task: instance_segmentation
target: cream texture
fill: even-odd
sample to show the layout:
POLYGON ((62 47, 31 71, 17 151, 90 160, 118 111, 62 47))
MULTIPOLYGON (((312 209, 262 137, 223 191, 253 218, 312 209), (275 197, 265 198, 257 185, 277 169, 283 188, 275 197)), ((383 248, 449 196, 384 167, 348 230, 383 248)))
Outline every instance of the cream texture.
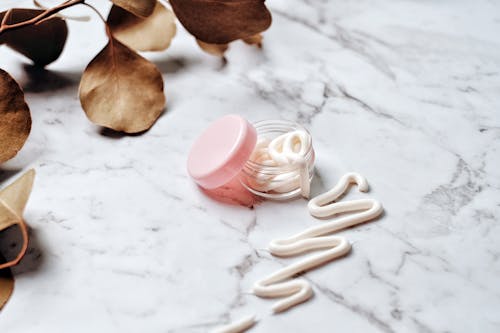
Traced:
POLYGON ((271 140, 266 137, 259 137, 255 148, 249 160, 263 167, 257 169, 254 176, 255 180, 249 185, 254 189, 260 192, 267 192, 286 193, 294 190, 300 188, 302 197, 308 198, 310 191, 310 184, 308 164, 305 157, 311 145, 311 137, 306 131, 300 130, 296 130, 282 134, 271 140), (283 167, 285 172, 278 174, 268 172, 269 167, 283 167))
MULTIPOLYGON (((310 299, 314 293, 310 283, 304 279, 294 278, 294 276, 330 262, 349 253, 351 249, 348 239, 342 236, 329 236, 333 233, 374 219, 381 215, 383 208, 380 202, 374 199, 361 199, 342 202, 334 202, 345 193, 351 184, 356 184, 360 192, 367 192, 369 187, 366 178, 359 174, 351 172, 344 175, 332 189, 310 200, 308 204, 308 209, 311 215, 318 218, 333 217, 340 214, 352 213, 348 215, 343 215, 329 222, 308 228, 288 238, 272 240, 269 245, 269 252, 275 256, 284 257, 290 257, 314 251, 323 251, 309 255, 305 258, 287 266, 256 282, 252 290, 255 295, 265 298, 285 298, 276 302, 272 307, 273 313, 280 313, 310 299)), ((222 331, 224 332, 243 332, 251 326, 238 325, 239 321, 227 326, 234 330, 222 331)))

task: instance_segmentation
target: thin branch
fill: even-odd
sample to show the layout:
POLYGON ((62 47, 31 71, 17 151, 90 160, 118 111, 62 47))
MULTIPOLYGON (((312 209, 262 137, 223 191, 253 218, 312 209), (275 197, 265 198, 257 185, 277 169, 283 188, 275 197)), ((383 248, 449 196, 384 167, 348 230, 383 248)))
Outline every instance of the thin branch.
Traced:
MULTIPOLYGON (((71 16, 59 14, 58 14, 54 16, 60 17, 64 19, 82 22, 86 22, 90 21, 90 16, 71 16)), ((37 0, 33 0, 33 4, 40 9, 45 10, 49 9, 50 8, 46 6, 41 3, 37 0)), ((41 24, 41 22, 37 23, 40 24, 41 24)))
POLYGON ((9 17, 10 17, 13 10, 11 9, 9 9, 5 14, 1 22, 1 26, 4 26, 6 23, 9 17))
MULTIPOLYGON (((78 4, 84 4, 86 0, 68 0, 52 8, 48 9, 31 19, 21 22, 13 24, 4 24, 7 22, 2 22, 0 29, 0 35, 7 31, 16 30, 27 26, 36 24, 41 21, 57 13, 62 10, 78 4)), ((5 21, 7 20, 2 20, 5 21)))

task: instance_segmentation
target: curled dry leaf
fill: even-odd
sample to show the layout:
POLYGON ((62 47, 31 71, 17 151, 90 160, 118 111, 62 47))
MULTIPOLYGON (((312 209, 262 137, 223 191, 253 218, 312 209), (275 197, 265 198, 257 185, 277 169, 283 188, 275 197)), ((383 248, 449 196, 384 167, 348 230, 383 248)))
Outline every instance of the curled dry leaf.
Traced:
POLYGON ((124 9, 137 16, 146 17, 152 14, 154 10, 157 0, 111 0, 113 4, 114 4, 124 9))
POLYGON ((197 43, 201 49, 210 54, 217 56, 223 57, 225 53, 228 49, 229 48, 229 44, 214 44, 206 43, 197 39, 197 43))
POLYGON ((107 19, 108 25, 114 37, 124 44, 135 50, 142 51, 160 51, 168 48, 172 40, 176 33, 175 16, 172 11, 168 9, 158 1, 152 14, 145 18, 139 17, 127 11, 120 7, 113 5, 107 19))
MULTIPOLYGON (((37 65, 44 66, 53 62, 60 56, 66 42, 68 31, 66 21, 60 17, 54 16, 38 24, 28 26, 15 30, 7 31, 0 35, 0 43, 3 43, 32 60, 37 65)), ((44 10, 15 8, 6 19, 6 24, 13 24, 29 20, 44 12, 44 10)), ((6 11, 0 14, 0 21, 4 18, 6 11)))
POLYGON ((185 28, 198 39, 206 43, 215 44, 226 44, 232 41, 255 35, 267 29, 270 25, 272 20, 271 15, 264 3, 264 0, 169 0, 170 3, 176 15, 185 28))
POLYGON ((11 273, 8 268, 18 264, 26 252, 28 244, 28 235, 27 228, 23 219, 23 214, 26 204, 31 192, 35 174, 35 170, 29 170, 12 184, 0 191, 0 232, 13 226, 18 225, 22 234, 23 243, 20 251, 16 258, 8 262, 0 255, 0 310, 10 297, 14 287, 14 281, 11 273))
POLYGON ((6 72, 0 69, 0 163, 4 162, 14 157, 24 144, 30 132, 31 126, 31 118, 29 108, 24 99, 24 93, 14 79, 6 72))
POLYGON ((156 66, 111 36, 109 42, 105 47, 89 64, 83 73, 80 85, 80 99, 82 106, 88 117, 93 123, 119 131, 130 133, 136 133, 149 129, 160 115, 165 105, 165 97, 163 91, 163 82, 162 77, 156 66))
POLYGON ((13 183, 0 191, 0 232, 15 225, 19 226, 22 234, 23 244, 19 253, 14 260, 0 264, 0 270, 13 266, 19 263, 26 251, 28 244, 28 234, 26 226, 23 219, 23 213, 31 192, 35 175, 35 171, 31 169, 20 177, 13 183))

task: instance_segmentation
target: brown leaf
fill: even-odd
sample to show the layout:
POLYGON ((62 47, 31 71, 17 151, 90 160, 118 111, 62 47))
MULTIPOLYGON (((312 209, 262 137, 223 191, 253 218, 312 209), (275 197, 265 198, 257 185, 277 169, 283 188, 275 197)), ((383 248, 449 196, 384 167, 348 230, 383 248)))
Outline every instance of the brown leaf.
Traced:
POLYGON ((152 14, 154 10, 157 0, 111 0, 113 4, 114 4, 124 9, 137 16, 146 17, 152 14))
POLYGON ((13 183, 0 191, 0 231, 4 230, 15 225, 19 226, 22 234, 23 244, 19 253, 15 259, 5 263, 0 263, 0 270, 17 265, 26 252, 28 243, 28 237, 27 228, 23 220, 23 214, 26 204, 31 192, 35 175, 35 171, 31 169, 20 177, 13 183))
POLYGON ((217 56, 224 57, 225 52, 228 50, 229 46, 228 44, 212 44, 203 42, 197 39, 197 43, 201 49, 210 54, 217 56))
POLYGON ((15 80, 6 72, 0 69, 0 163, 4 162, 14 157, 24 144, 30 132, 31 126, 31 118, 29 108, 25 101, 23 92, 15 80))
POLYGON ((260 48, 262 47, 262 42, 263 38, 262 34, 259 33, 242 39, 244 43, 251 45, 255 45, 260 48))
POLYGON ((163 79, 156 66, 111 36, 109 43, 105 47, 89 64, 83 73, 80 85, 80 100, 83 108, 90 120, 96 124, 110 128, 117 131, 123 131, 129 133, 136 133, 149 129, 162 112, 165 105, 165 97, 163 91, 163 79))
MULTIPOLYGON (((14 280, 11 272, 10 269, 2 269, 4 270, 0 270, 0 310, 1 310, 8 300, 12 294, 14 287, 14 280)), ((4 262, 6 262, 5 261, 1 254, 0 255, 0 264, 4 262)))
MULTIPOLYGON (((32 25, 18 29, 4 32, 0 37, 1 41, 11 48, 29 58, 37 65, 44 66, 53 62, 60 56, 64 47, 67 37, 68 31, 66 22, 60 17, 54 16, 36 25, 32 25)), ((30 19, 44 12, 43 10, 33 9, 27 9, 15 8, 6 20, 7 25, 22 22, 30 19)), ((0 13, 0 20, 2 20, 6 12, 0 13)))
POLYGON ((140 51, 160 51, 168 48, 172 40, 176 33, 175 16, 172 11, 163 6, 161 3, 157 2, 156 6, 152 14, 146 18, 139 17, 117 6, 113 5, 107 19, 108 25, 115 38, 131 48, 140 51))
POLYGON ((206 43, 217 44, 226 44, 232 41, 248 37, 266 30, 271 24, 271 15, 264 4, 264 0, 170 0, 170 3, 176 15, 185 28, 198 39, 206 43))

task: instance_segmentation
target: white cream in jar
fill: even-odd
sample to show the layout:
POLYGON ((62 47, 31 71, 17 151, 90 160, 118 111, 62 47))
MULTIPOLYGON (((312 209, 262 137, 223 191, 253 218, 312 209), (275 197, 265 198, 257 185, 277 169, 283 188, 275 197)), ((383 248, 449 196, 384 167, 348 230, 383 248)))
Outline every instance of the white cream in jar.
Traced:
POLYGON ((278 200, 284 200, 300 196, 309 197, 310 182, 314 173, 314 162, 315 158, 311 135, 303 126, 293 122, 282 120, 267 120, 251 124, 242 117, 235 115, 229 115, 219 119, 210 125, 194 143, 188 156, 188 171, 192 178, 202 187, 209 190, 217 189, 231 183, 236 177, 246 189, 259 197, 278 200))
POLYGON ((269 120, 254 123, 258 136, 256 145, 242 171, 240 181, 250 192, 265 198, 282 200, 298 196, 309 197, 310 183, 314 174, 314 162, 315 156, 310 133, 300 125, 289 121, 279 120, 269 120))

